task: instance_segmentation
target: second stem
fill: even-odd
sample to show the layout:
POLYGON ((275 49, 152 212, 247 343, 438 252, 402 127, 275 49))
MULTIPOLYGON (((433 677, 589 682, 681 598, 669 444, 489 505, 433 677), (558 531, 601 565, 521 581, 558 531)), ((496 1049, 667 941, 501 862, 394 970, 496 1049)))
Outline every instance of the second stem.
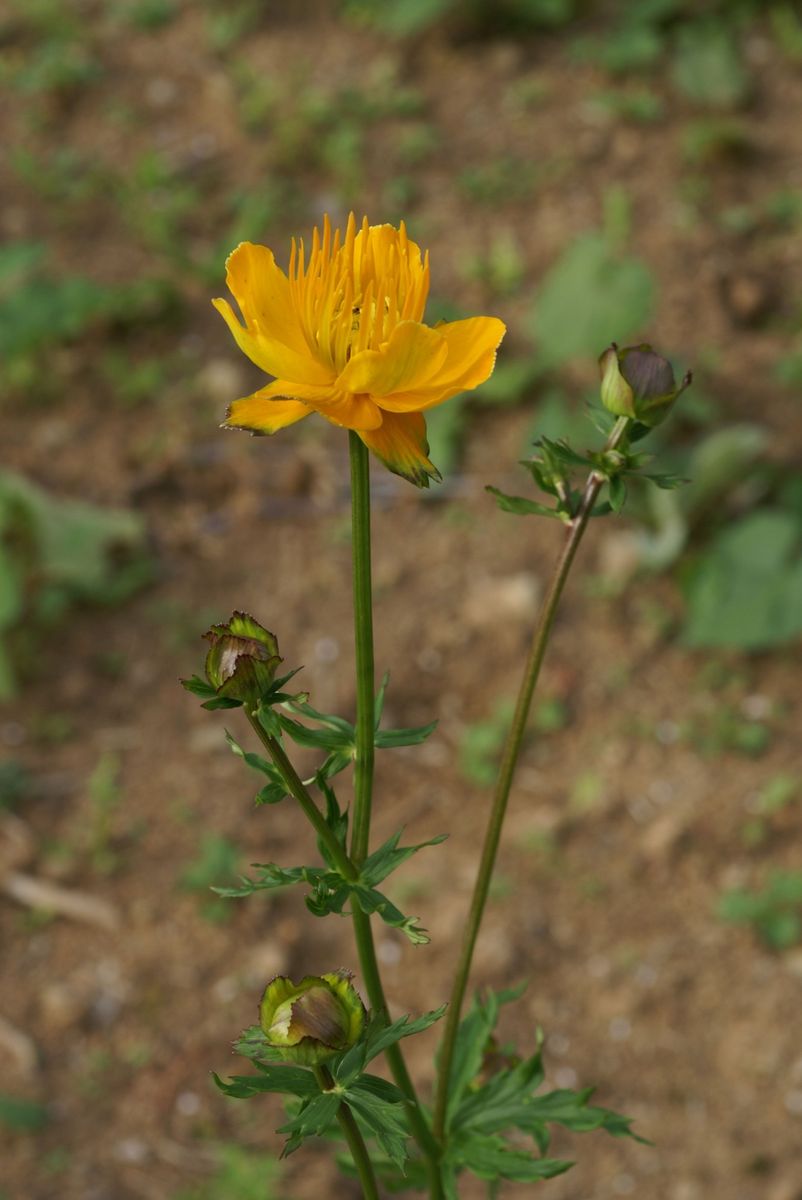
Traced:
MULTIPOLYGON (((451 994, 440 1053, 433 1130, 436 1139, 441 1143, 446 1133, 450 1078, 460 1018, 477 938, 488 896, 512 782, 520 752, 533 695, 562 593, 577 550, 593 511, 605 477, 595 469, 588 478, 578 511, 569 524, 567 537, 539 616, 528 655, 512 721, 504 747, 480 862, 451 994)), ((605 445, 605 451, 614 449, 624 437, 629 423, 626 418, 619 418, 605 445)))

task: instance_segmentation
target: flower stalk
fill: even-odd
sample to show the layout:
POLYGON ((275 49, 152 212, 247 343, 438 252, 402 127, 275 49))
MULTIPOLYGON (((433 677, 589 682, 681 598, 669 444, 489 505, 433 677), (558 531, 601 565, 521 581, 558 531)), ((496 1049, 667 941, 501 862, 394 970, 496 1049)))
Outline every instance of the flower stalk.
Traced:
MULTIPOLYGON (((352 555, 355 634, 356 693, 356 751, 354 771, 354 810, 350 859, 359 866, 369 852, 374 762, 374 701, 375 679, 373 636, 369 462, 367 450, 359 437, 350 431, 349 442, 352 496, 352 555)), ((439 1148, 424 1114, 401 1049, 397 1043, 387 1048, 386 1057, 396 1083, 408 1100, 408 1114, 413 1135, 426 1160, 430 1178, 432 1200, 442 1197, 439 1167, 439 1148)), ((370 918, 355 900, 352 911, 354 934, 364 982, 373 1012, 389 1025, 390 1017, 376 956, 370 918)))
MULTIPOLYGON (((446 1135, 449 1088, 457 1034, 476 943, 488 896, 513 779, 521 749, 532 700, 560 600, 573 562, 605 479, 601 472, 594 470, 589 475, 578 511, 568 526, 567 536, 547 594, 543 602, 528 654, 512 720, 503 750, 481 856, 448 1008, 440 1053, 433 1121, 433 1134, 441 1143, 446 1135)), ((605 452, 615 450, 625 437, 630 421, 625 417, 619 417, 604 447, 605 452)))

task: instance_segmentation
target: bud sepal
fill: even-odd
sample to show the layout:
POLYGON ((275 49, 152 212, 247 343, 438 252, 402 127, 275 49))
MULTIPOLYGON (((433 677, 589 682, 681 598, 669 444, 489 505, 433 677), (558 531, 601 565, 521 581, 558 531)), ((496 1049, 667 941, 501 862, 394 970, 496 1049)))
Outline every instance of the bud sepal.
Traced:
POLYGON ((663 421, 678 397, 691 384, 692 376, 688 371, 678 386, 671 363, 645 343, 620 349, 615 342, 599 357, 602 405, 615 416, 628 418, 651 428, 663 421))

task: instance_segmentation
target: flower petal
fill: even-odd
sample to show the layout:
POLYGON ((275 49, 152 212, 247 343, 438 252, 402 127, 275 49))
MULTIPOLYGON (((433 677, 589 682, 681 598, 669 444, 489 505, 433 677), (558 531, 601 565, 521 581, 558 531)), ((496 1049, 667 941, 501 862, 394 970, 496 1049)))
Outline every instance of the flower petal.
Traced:
POLYGON ((227 300, 218 298, 211 302, 217 310, 222 315, 242 352, 268 374, 285 379, 321 386, 331 384, 334 378, 332 370, 316 360, 311 354, 304 355, 280 342, 245 328, 240 323, 227 300))
POLYGON ((430 478, 439 481, 441 476, 429 459, 425 420, 420 413, 397 414, 385 412, 381 426, 377 430, 359 431, 359 435, 366 446, 393 472, 420 487, 428 487, 430 478))
POLYGON ((380 404, 383 409, 396 412, 422 411, 440 403, 456 394, 474 389, 489 378, 494 368, 497 349, 506 331, 505 325, 497 318, 477 317, 440 325, 435 329, 444 339, 448 349, 448 356, 440 370, 421 387, 397 392, 390 396, 381 397, 380 404))
POLYGON ((222 427, 249 431, 256 434, 271 434, 308 416, 312 410, 306 403, 293 399, 274 399, 276 384, 272 384, 248 396, 234 401, 230 406, 222 427))
POLYGON ((403 321, 394 328, 388 341, 378 350, 366 350, 353 355, 337 379, 337 388, 354 393, 366 393, 381 399, 398 391, 408 391, 426 386, 431 378, 443 367, 448 355, 447 345, 440 331, 412 321, 403 321))
POLYGON ((297 311, 293 303, 289 280, 277 265, 273 254, 267 247, 243 241, 228 257, 226 263, 226 283, 237 302, 250 332, 281 343, 304 356, 310 352, 297 311))
POLYGON ((377 429, 382 425, 383 413, 371 397, 365 394, 330 394, 326 401, 314 402, 314 405, 322 416, 339 426, 360 432, 377 429))
POLYGON ((496 352, 506 332, 506 325, 495 317, 476 317, 439 325, 436 330, 445 338, 448 348, 448 358, 435 383, 450 386, 458 383, 464 391, 474 388, 485 381, 492 372, 496 352))

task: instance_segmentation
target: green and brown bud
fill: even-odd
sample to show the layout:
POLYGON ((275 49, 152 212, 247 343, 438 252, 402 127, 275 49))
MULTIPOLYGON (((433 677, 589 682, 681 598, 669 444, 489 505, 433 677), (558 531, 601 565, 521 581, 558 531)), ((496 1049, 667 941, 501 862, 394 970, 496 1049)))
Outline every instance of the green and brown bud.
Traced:
POLYGON ((235 612, 227 623, 215 625, 203 636, 211 643, 205 662, 205 669, 207 680, 218 696, 241 701, 255 707, 273 682, 279 664, 284 660, 279 656, 277 638, 246 613, 235 612))
POLYGON ((630 418, 650 427, 656 426, 667 416, 676 399, 691 383, 692 376, 689 371, 677 387, 671 363, 646 344, 620 349, 613 343, 599 358, 601 377, 601 397, 604 407, 613 414, 630 418))
POLYGON ((354 1045, 362 1034, 365 1021, 365 1009, 360 997, 351 983, 352 975, 345 970, 319 976, 307 976, 296 985, 288 977, 277 976, 266 988, 260 1007, 260 1024, 269 1045, 280 1051, 287 1060, 307 1065, 315 1065, 354 1045))

